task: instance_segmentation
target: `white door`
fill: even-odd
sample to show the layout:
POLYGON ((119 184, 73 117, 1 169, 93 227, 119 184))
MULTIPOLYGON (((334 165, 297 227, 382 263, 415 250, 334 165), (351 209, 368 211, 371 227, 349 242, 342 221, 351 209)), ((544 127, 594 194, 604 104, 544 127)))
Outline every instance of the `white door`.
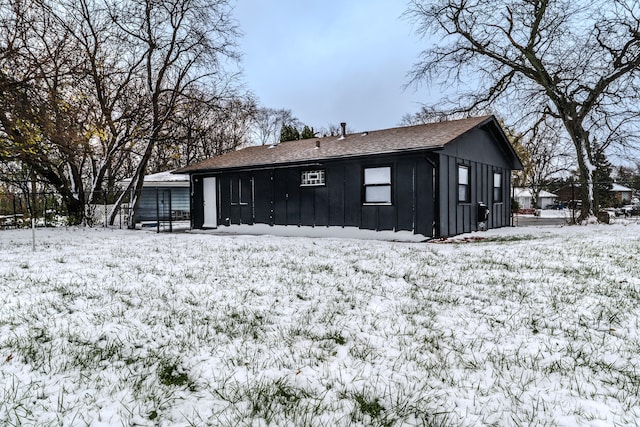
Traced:
POLYGON ((204 213, 203 228, 217 228, 217 211, 216 178, 214 177, 203 179, 203 197, 204 213))

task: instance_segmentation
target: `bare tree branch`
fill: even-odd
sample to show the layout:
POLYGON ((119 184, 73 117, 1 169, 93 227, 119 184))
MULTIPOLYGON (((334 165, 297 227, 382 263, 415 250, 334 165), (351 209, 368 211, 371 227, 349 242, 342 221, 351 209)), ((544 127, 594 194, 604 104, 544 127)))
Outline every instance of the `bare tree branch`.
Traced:
POLYGON ((598 206, 597 196, 593 191, 593 176, 595 169, 595 156, 603 150, 624 144, 622 135, 630 135, 628 130, 638 125, 640 58, 640 5, 619 0, 590 2, 585 4, 563 0, 498 0, 441 0, 433 1, 413 0, 406 14, 416 24, 419 35, 441 37, 440 41, 423 51, 410 76, 412 84, 441 81, 462 83, 474 76, 478 85, 469 93, 459 95, 446 109, 464 111, 486 108, 510 110, 511 121, 537 122, 542 117, 553 117, 561 123, 572 142, 583 185, 583 217, 593 216, 598 206))

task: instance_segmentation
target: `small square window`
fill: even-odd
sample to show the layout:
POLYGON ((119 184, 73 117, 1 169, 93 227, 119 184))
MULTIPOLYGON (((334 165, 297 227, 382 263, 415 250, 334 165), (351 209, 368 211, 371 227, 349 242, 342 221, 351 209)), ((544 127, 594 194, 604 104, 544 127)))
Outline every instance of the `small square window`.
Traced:
POLYGON ((307 171, 301 171, 301 186, 318 186, 325 185, 325 170, 311 170, 307 171))

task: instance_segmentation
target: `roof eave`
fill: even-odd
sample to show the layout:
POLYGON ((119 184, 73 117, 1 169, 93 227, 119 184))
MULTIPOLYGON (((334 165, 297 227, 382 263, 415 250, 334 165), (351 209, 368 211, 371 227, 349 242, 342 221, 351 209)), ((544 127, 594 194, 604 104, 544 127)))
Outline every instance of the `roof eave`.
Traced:
POLYGON ((198 168, 181 172, 185 168, 177 170, 175 173, 196 174, 203 173, 237 171, 256 170, 291 167, 310 166, 316 166, 326 161, 331 161, 371 157, 375 157, 388 155, 421 152, 428 152, 437 151, 443 149, 445 145, 438 145, 440 146, 412 148, 397 150, 390 150, 371 153, 364 153, 348 155, 334 156, 330 156, 318 158, 311 158, 302 160, 274 163, 265 163, 225 167, 198 168))

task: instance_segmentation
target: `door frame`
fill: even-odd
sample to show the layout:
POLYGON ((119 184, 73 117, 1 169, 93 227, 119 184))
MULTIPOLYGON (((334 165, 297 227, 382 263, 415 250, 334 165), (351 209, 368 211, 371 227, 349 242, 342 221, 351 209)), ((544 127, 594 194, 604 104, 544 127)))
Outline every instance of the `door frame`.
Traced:
POLYGON ((217 205, 217 181, 216 177, 205 177, 203 180, 203 220, 202 228, 217 228, 218 224, 217 205))

